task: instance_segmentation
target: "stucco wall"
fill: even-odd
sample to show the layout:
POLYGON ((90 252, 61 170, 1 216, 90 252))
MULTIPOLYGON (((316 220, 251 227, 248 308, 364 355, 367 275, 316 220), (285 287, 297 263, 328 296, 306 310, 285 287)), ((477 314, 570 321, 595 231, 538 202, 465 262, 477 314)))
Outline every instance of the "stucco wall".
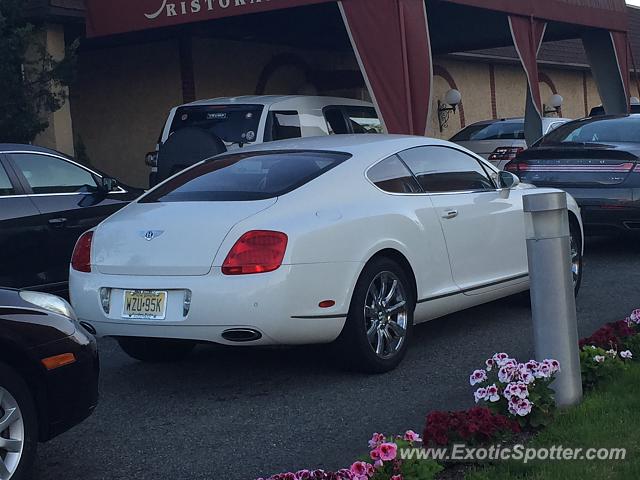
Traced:
POLYGON ((172 106, 181 103, 181 82, 177 41, 160 42, 109 48, 81 52, 79 56, 78 79, 71 93, 71 106, 76 143, 80 138, 85 145, 91 164, 131 185, 147 187, 149 170, 144 163, 145 152, 153 150, 168 111, 172 106))

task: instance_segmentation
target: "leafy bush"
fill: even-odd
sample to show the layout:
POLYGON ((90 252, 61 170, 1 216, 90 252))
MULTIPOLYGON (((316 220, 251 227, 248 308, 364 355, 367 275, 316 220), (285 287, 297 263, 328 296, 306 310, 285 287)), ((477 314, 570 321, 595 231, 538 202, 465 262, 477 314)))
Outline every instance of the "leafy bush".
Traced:
POLYGON ((470 377, 470 385, 479 387, 474 394, 476 403, 482 402, 495 412, 517 420, 522 428, 529 428, 536 429, 548 424, 552 420, 555 413, 555 404, 554 393, 549 386, 553 381, 561 366, 557 360, 549 359, 539 362, 532 360, 525 363, 519 363, 505 353, 498 353, 485 362, 486 368, 474 371, 470 377))
POLYGON ((583 389, 591 389, 600 382, 616 377, 620 372, 626 368, 626 362, 631 360, 633 356, 631 351, 627 350, 620 352, 612 349, 607 350, 591 345, 585 345, 580 352, 580 358, 583 389))
POLYGON ((520 431, 519 423, 504 416, 496 413, 485 407, 476 407, 466 411, 454 412, 432 412, 427 417, 423 438, 424 445, 446 446, 458 442, 463 442, 470 445, 505 439, 520 431))
POLYGON ((592 345, 606 350, 613 349, 617 349, 621 347, 626 339, 638 333, 637 324, 630 322, 630 317, 628 319, 607 324, 600 328, 589 337, 580 340, 580 348, 592 345))

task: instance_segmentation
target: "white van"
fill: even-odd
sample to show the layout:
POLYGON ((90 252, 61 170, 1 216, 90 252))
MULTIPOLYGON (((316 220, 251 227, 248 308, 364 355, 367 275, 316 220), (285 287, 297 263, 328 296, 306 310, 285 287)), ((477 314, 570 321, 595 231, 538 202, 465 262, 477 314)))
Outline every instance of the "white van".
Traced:
POLYGON ((146 162, 152 169, 149 183, 153 186, 181 170, 202 160, 226 151, 241 148, 246 145, 286 139, 337 134, 382 133, 383 128, 372 103, 364 101, 333 97, 296 95, 298 96, 251 96, 229 97, 198 101, 173 108, 169 113, 155 152, 147 154, 146 162))

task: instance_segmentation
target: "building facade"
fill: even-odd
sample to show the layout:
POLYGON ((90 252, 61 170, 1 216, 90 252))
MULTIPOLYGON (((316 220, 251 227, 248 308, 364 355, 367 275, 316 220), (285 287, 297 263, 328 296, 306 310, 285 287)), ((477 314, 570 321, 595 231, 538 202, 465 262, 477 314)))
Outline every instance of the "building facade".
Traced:
MULTIPOLYGON (((131 185, 147 187, 149 169, 144 162, 145 153, 154 149, 169 109, 176 105, 197 99, 250 94, 317 94, 369 99, 369 93, 346 31, 340 31, 330 18, 327 7, 309 6, 302 12, 293 9, 289 15, 259 14, 263 18, 209 22, 201 22, 97 39, 84 39, 84 7, 80 0, 39 0, 28 13, 45 26, 47 47, 54 54, 60 55, 66 44, 81 36, 77 78, 69 93, 69 102, 50 118, 50 127, 35 142, 73 155, 79 147, 86 153, 85 161, 131 185), (313 40, 324 25, 330 34, 322 33, 323 42, 313 40), (289 42, 271 32, 288 32, 289 42), (261 27, 262 22, 272 22, 271 28, 261 27)), ((527 93, 527 78, 514 47, 505 47, 434 55, 431 113, 427 133, 433 137, 448 138, 465 126, 480 120, 524 116, 527 93), (462 93, 462 104, 441 132, 437 116, 437 103, 453 87, 462 93)), ((561 116, 573 118, 582 117, 601 102, 581 41, 565 40, 545 43, 538 57, 540 92, 544 103, 556 92, 564 98, 561 116)), ((640 10, 629 8, 630 38, 635 51, 640 33, 640 10)), ((631 95, 640 95, 632 75, 631 95)))

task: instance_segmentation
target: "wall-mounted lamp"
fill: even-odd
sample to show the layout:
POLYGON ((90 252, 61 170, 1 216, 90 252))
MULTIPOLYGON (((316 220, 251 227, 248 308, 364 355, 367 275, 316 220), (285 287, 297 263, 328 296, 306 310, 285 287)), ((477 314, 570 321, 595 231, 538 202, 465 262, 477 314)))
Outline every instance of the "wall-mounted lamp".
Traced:
POLYGON ((462 99, 461 93, 455 89, 450 89, 445 95, 445 99, 444 103, 438 100, 438 117, 440 130, 441 134, 444 130, 444 129, 448 127, 448 124, 451 113, 455 113, 462 99))
POLYGON ((563 104, 564 100, 562 96, 558 94, 553 94, 548 101, 548 104, 543 105, 544 116, 555 114, 559 116, 561 108, 563 104))

